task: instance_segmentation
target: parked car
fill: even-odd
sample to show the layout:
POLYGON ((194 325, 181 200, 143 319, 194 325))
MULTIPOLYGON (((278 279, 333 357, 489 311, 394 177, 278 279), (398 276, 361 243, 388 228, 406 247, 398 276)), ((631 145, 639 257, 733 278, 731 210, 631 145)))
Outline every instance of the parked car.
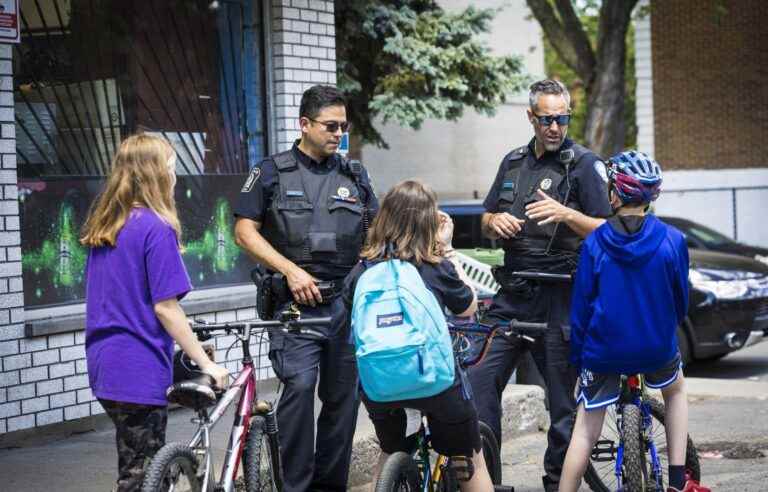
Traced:
MULTIPOLYGON (((758 343, 768 336, 768 265, 743 256, 702 250, 689 245, 690 267, 690 299, 688 316, 678 331, 680 350, 685 362, 719 358, 743 347, 758 343)), ((454 223, 454 248, 487 267, 503 264, 503 252, 495 242, 483 237, 480 230, 480 218, 484 210, 479 201, 441 202, 441 209, 453 217, 454 223)))
POLYGON ((708 227, 690 220, 676 217, 660 216, 659 218, 665 222, 677 228, 685 235, 687 244, 691 248, 707 250, 746 256, 762 262, 768 264, 768 248, 749 245, 736 241, 708 227))

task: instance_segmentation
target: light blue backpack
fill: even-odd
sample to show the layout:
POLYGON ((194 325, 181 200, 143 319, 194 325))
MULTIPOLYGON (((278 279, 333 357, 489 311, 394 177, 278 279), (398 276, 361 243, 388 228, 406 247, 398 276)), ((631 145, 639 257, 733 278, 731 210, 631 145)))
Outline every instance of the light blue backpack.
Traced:
POLYGON ((412 264, 399 260, 386 260, 369 267, 358 279, 354 295, 351 321, 360 380, 367 397, 374 401, 383 402, 421 398, 436 395, 451 386, 454 380, 454 359, 451 340, 445 316, 433 293, 428 289, 417 270, 412 264))

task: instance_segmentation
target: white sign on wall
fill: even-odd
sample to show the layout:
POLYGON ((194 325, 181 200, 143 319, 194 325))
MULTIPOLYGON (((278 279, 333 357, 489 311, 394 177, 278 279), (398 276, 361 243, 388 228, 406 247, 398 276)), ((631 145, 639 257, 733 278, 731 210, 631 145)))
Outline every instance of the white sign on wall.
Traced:
POLYGON ((19 4, 19 0, 0 0, 0 43, 20 43, 19 4))

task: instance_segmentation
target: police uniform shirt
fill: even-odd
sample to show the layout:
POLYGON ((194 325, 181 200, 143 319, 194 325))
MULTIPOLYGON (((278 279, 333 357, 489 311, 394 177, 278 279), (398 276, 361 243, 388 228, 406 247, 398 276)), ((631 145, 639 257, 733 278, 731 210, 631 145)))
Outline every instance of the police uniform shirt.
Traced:
MULTIPOLYGON (((573 163, 569 174, 571 189, 569 200, 577 202, 581 211, 586 215, 592 217, 609 217, 613 213, 609 202, 607 190, 607 177, 604 164, 595 153, 589 152, 580 159, 577 163, 573 163)), ((512 165, 509 159, 510 153, 504 157, 500 165, 497 175, 483 204, 487 212, 495 213, 499 211, 499 196, 501 192, 503 178, 512 165)), ((566 138, 561 146, 557 151, 552 152, 546 151, 540 158, 535 158, 535 138, 528 143, 528 153, 535 159, 537 164, 544 164, 548 161, 552 163, 559 163, 559 156, 561 151, 570 148, 573 144, 572 140, 566 138)), ((560 195, 563 196, 567 182, 563 180, 560 186, 560 195)), ((527 220, 526 216, 517 218, 527 220)), ((519 152, 518 148, 511 152, 519 152)))
MULTIPOLYGON (((271 157, 267 157, 254 167, 249 174, 241 190, 234 211, 235 217, 242 217, 258 222, 263 225, 273 199, 280 192, 279 175, 275 162, 271 157)), ((297 140, 292 147, 292 151, 299 164, 321 179, 330 173, 342 163, 342 157, 335 153, 319 163, 299 149, 297 140)), ((378 201, 373 190, 367 170, 363 167, 360 177, 360 194, 368 211, 369 220, 372 221, 378 209, 378 201)), ((345 276, 348 270, 341 271, 338 267, 318 265, 318 273, 329 278, 339 278, 345 276)))

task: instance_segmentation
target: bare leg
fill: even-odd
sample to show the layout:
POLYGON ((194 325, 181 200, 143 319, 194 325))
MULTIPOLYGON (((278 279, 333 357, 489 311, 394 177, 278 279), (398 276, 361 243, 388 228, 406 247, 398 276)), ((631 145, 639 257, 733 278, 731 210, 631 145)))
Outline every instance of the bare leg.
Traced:
POLYGON ((380 451, 379 458, 375 466, 374 471, 373 478, 371 484, 371 492, 375 492, 376 485, 383 466, 387 459, 389 458, 390 454, 380 451))
POLYGON ((567 452, 559 484, 559 492, 576 492, 580 485, 581 481, 589 462, 589 457, 592 450, 601 433, 605 414, 605 408, 601 408, 587 411, 582 403, 578 408, 576 420, 571 439, 567 452))
POLYGON ((459 481, 459 484, 461 492, 492 492, 494 488, 481 450, 480 452, 475 452, 473 456, 474 473, 470 481, 459 481))
POLYGON ((684 466, 685 462, 688 430, 688 410, 687 393, 685 387, 685 381, 681 370, 677 380, 670 385, 662 389, 662 394, 665 404, 665 423, 668 451, 668 457, 670 465, 675 466, 684 466))

